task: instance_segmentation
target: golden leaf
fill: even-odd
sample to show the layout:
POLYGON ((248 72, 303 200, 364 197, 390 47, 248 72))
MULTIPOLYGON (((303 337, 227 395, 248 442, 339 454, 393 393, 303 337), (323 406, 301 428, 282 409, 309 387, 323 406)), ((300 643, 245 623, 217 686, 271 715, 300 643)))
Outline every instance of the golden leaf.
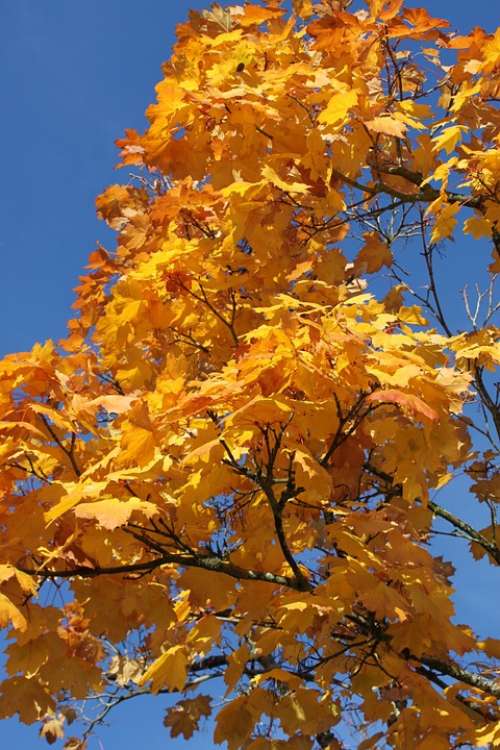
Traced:
POLYGON ((186 651, 184 646, 177 645, 169 648, 149 666, 145 673, 137 680, 137 685, 142 686, 151 681, 152 684, 151 689, 154 693, 165 687, 172 691, 183 689, 187 678, 187 658, 186 651))
POLYGON ((99 525, 106 529, 112 530, 120 526, 124 525, 129 521, 131 514, 137 511, 149 518, 158 513, 158 507, 153 503, 134 498, 127 500, 121 500, 114 498, 103 499, 103 500, 85 503, 80 503, 75 510, 75 514, 78 518, 87 519, 95 519, 99 525))
POLYGON ((382 240, 376 231, 364 234, 365 243, 355 260, 353 270, 355 274, 370 273, 374 273, 380 270, 384 266, 390 266, 393 261, 392 253, 388 244, 382 240))
POLYGON ((404 138, 406 131, 406 125, 401 121, 389 116, 380 116, 364 122, 365 126, 371 131, 376 133, 380 133, 400 138, 404 138))
POLYGON ((15 628, 24 631, 27 627, 27 622, 25 617, 15 605, 4 594, 0 592, 0 627, 7 627, 11 625, 15 628))
POLYGON ((288 182, 280 178, 274 169, 270 165, 266 165, 261 172, 262 176, 276 187, 286 192, 303 194, 308 192, 309 186, 303 183, 295 182, 288 182))
POLYGON ((342 127, 350 110, 358 103, 358 92, 351 90, 335 93, 330 99, 326 108, 320 114, 318 119, 320 123, 337 128, 342 127))
POLYGON ((442 133, 433 139, 433 150, 437 152, 443 149, 448 155, 455 149, 457 144, 461 138, 463 132, 467 129, 461 126, 451 126, 443 130, 442 133))

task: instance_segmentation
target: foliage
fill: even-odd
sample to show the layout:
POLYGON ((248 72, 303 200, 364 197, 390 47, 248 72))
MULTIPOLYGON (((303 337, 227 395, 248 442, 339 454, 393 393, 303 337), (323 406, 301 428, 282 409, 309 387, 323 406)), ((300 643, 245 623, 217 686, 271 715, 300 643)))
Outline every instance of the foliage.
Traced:
POLYGON ((0 690, 0 715, 42 722, 41 734, 52 744, 76 718, 84 722, 81 734, 66 740, 66 748, 79 749, 116 704, 146 693, 177 694, 163 722, 172 734, 189 738, 213 713, 216 739, 231 750, 415 748, 419 750, 498 746, 499 639, 479 640, 471 628, 454 621, 452 569, 429 545, 440 528, 467 541, 471 559, 500 563, 495 517, 498 488, 494 465, 499 416, 491 375, 499 356, 493 313, 493 279, 500 266, 500 186, 499 99, 500 32, 453 35, 444 21, 396 0, 370 0, 364 9, 341 0, 294 0, 292 16, 278 0, 259 5, 214 7, 181 25, 143 135, 130 130, 120 142, 123 164, 134 166, 130 184, 113 185, 96 200, 99 214, 117 233, 116 252, 94 251, 78 291, 67 339, 4 358, 0 365, 1 493, 0 622, 8 628, 7 673, 0 690), (457 332, 437 286, 435 258, 454 239, 451 264, 470 263, 470 278, 480 272, 481 247, 491 245, 490 284, 475 303, 465 292, 469 329, 457 332), (449 484, 450 511, 436 501, 436 491, 463 473, 471 479, 471 495, 449 484), (462 231, 478 241, 476 257, 461 245, 462 231), (78 703, 86 698, 96 710, 82 717, 78 703))

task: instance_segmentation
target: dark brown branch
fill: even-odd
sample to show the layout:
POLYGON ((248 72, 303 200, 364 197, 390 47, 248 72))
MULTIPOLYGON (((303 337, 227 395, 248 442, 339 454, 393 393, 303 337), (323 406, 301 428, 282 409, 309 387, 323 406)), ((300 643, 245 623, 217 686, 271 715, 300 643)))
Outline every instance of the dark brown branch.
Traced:
POLYGON ((378 406, 370 406, 364 414, 360 415, 359 413, 363 405, 366 395, 363 393, 346 415, 342 414, 340 403, 335 393, 334 395, 339 423, 336 432, 329 446, 324 455, 319 462, 321 466, 325 467, 334 453, 357 429, 363 420, 373 410, 378 406), (352 421, 351 425, 344 433, 344 426, 352 421))
POLYGON ((248 478, 260 488, 268 501, 272 514, 277 538, 284 557, 294 574, 295 588, 302 591, 310 591, 312 587, 294 557, 288 545, 283 525, 282 515, 286 502, 300 492, 300 488, 290 487, 290 474, 287 481, 287 485, 279 501, 275 496, 273 485, 277 483, 273 476, 275 462, 280 446, 285 426, 282 426, 281 432, 277 435, 273 430, 274 444, 270 445, 269 436, 269 427, 261 428, 268 453, 267 465, 264 473, 260 468, 255 473, 238 463, 224 439, 220 441, 224 448, 228 457, 226 461, 235 472, 248 478))
MULTIPOLYGON (((442 196, 441 191, 425 184, 417 193, 405 193, 394 188, 379 180, 373 185, 366 185, 345 175, 337 170, 333 170, 332 174, 350 186, 370 195, 374 196, 384 193, 408 203, 430 203, 442 196)), ((473 196, 444 190, 445 199, 450 203, 459 203, 464 206, 482 211, 484 207, 485 195, 473 196)), ((384 168, 376 166, 376 171, 380 173, 403 177, 416 186, 420 187, 423 180, 422 175, 407 169, 401 166, 384 168)))
POLYGON ((272 511, 275 529, 279 544, 285 559, 294 573, 297 588, 302 591, 308 591, 312 590, 312 586, 303 573, 300 567, 294 557, 289 547, 287 542, 282 519, 283 506, 278 503, 274 495, 272 488, 268 487, 263 489, 272 511))
POLYGON ((40 415, 40 417, 50 435, 68 458, 75 473, 79 477, 81 476, 81 472, 76 462, 74 455, 74 450, 76 439, 76 434, 72 432, 71 447, 68 449, 60 439, 48 420, 44 415, 40 415))
POLYGON ((204 288, 200 282, 198 282, 200 288, 201 296, 192 291, 192 290, 183 284, 181 284, 182 288, 191 296, 199 302, 205 305, 220 322, 226 326, 236 347, 240 343, 234 327, 235 312, 234 308, 235 304, 233 297, 231 320, 229 321, 219 312, 209 300, 204 288))
POLYGON ((278 586, 283 586, 297 590, 303 590, 297 581, 292 578, 268 572, 246 569, 240 567, 220 558, 212 556, 202 556, 165 553, 160 557, 140 563, 128 564, 116 566, 90 568, 86 566, 75 566, 71 568, 59 570, 47 569, 37 570, 20 565, 16 566, 20 571, 32 576, 47 579, 83 577, 90 578, 106 575, 118 575, 147 573, 167 565, 175 565, 198 568, 227 575, 238 580, 249 580, 266 582, 278 586))

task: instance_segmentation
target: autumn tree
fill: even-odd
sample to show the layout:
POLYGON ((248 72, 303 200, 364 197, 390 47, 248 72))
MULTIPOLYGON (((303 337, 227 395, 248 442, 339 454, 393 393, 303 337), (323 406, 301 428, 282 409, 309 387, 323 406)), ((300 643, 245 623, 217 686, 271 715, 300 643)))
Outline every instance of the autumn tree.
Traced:
POLYGON ((453 617, 453 567, 439 555, 439 533, 450 533, 463 548, 464 564, 500 563, 495 465, 500 419, 492 372, 499 357, 493 283, 500 266, 500 31, 456 35, 424 9, 404 8, 401 1, 293 0, 293 13, 278 0, 192 12, 163 71, 145 134, 129 131, 119 143, 126 184, 111 185, 97 200, 97 212, 117 233, 116 249, 94 251, 80 285, 67 339, 4 358, 0 365, 1 496, 0 623, 7 628, 6 673, 0 687, 0 715, 41 723, 41 734, 51 743, 65 734, 65 748, 81 749, 116 705, 147 693, 166 693, 165 731, 188 738, 212 715, 216 742, 234 750, 438 749, 499 746, 500 640, 480 637, 453 617), (464 288, 466 329, 441 291, 458 263, 472 280, 490 278, 473 293, 464 288), (467 475, 471 492, 453 481, 467 475), (435 492, 446 485, 447 506, 435 492), (78 706, 88 698, 85 720, 78 706))

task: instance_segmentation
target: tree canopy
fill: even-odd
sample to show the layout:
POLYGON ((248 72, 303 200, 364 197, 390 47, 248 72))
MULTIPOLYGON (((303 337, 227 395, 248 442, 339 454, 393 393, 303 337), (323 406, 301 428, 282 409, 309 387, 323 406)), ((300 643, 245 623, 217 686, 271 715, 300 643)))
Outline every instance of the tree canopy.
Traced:
POLYGON ((500 266, 500 32, 451 33, 448 22, 394 0, 293 0, 293 12, 278 0, 197 11, 180 27, 143 134, 129 130, 119 144, 129 183, 110 186, 97 200, 97 212, 117 234, 116 249, 94 251, 79 287, 67 338, 0 361, 0 625, 7 627, 6 672, 0 686, 0 716, 41 723, 41 733, 50 744, 63 737, 67 750, 81 750, 114 706, 145 693, 168 693, 165 730, 188 739, 212 715, 215 741, 232 750, 348 750, 435 750, 499 746, 500 640, 478 637, 470 623, 457 623, 452 602, 454 567, 439 555, 438 533, 455 535, 468 564, 500 562, 496 521, 499 408, 492 375, 499 357, 493 283, 500 266), (436 271, 436 257, 443 255, 441 269, 462 263, 484 285, 464 293, 466 329, 445 300, 454 275, 436 271), (447 484, 447 507, 435 493, 447 484))

